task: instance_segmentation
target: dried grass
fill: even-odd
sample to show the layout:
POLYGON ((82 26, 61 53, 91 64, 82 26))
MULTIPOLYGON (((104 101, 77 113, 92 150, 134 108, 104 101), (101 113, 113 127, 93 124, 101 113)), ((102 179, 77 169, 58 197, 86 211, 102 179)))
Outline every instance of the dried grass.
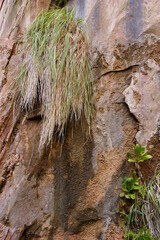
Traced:
POLYGON ((144 221, 147 227, 151 230, 151 234, 157 236, 155 237, 160 238, 160 173, 159 171, 149 183, 147 189, 147 196, 145 201, 143 202, 142 209, 144 221))
POLYGON ((35 19, 27 33, 24 45, 25 60, 20 69, 18 77, 16 79, 16 96, 20 111, 25 110, 29 113, 33 111, 37 102, 41 103, 42 109, 43 123, 43 127, 41 135, 40 146, 41 146, 45 143, 50 143, 54 131, 57 129, 58 133, 62 134, 68 121, 77 120, 84 114, 89 126, 91 122, 93 105, 92 101, 93 89, 93 85, 91 68, 88 59, 88 44, 85 30, 82 26, 82 20, 75 20, 75 13, 72 8, 69 12, 66 7, 62 9, 51 10, 41 14, 35 19))
POLYGON ((156 236, 159 240, 160 238, 160 171, 158 171, 155 175, 149 182, 147 186, 146 195, 147 196, 143 199, 137 197, 136 201, 134 205, 132 205, 130 213, 130 221, 131 228, 141 229, 141 228, 145 227, 151 230, 151 236, 156 236))

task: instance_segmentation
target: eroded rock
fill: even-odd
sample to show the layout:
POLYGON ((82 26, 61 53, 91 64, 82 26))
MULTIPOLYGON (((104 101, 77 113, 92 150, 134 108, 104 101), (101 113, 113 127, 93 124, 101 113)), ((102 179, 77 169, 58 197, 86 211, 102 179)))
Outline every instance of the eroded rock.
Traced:
POLYGON ((147 143, 151 138, 157 131, 157 123, 160 117, 160 79, 159 74, 160 68, 158 64, 155 60, 151 59, 148 59, 132 76, 132 80, 131 84, 124 92, 125 98, 130 110, 135 116, 138 120, 140 125, 140 131, 137 133, 136 138, 139 143, 143 145, 147 145, 147 143))
POLYGON ((155 158, 154 162, 148 162, 142 170, 146 178, 148 169, 152 169, 151 176, 159 162, 160 153, 156 123, 159 119, 160 111, 159 77, 160 69, 160 33, 159 26, 160 18, 159 14, 160 4, 158 0, 127 0, 117 1, 98 0, 68 1, 76 6, 77 16, 85 19, 91 47, 91 59, 93 67, 95 86, 95 106, 96 112, 92 125, 90 138, 85 123, 79 122, 75 124, 69 123, 64 137, 59 143, 55 134, 51 146, 45 147, 40 154, 38 148, 42 124, 42 119, 38 112, 26 118, 24 113, 17 117, 13 102, 11 93, 18 63, 23 62, 23 56, 18 53, 21 38, 36 15, 43 9, 47 9, 53 1, 33 0, 18 1, 2 0, 0 4, 0 223, 0 238, 15 240, 26 239, 83 240, 109 239, 120 240, 123 236, 123 232, 118 222, 115 210, 117 206, 121 183, 124 176, 130 171, 126 156, 126 152, 131 150, 137 140, 140 144, 148 144, 148 148, 155 158))

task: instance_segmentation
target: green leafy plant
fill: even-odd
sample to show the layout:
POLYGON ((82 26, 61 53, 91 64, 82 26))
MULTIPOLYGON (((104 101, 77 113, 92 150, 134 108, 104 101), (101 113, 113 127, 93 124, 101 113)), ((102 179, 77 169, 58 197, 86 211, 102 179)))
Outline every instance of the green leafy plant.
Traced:
POLYGON ((140 188, 140 186, 139 182, 140 178, 137 178, 136 173, 137 172, 133 172, 132 175, 133 176, 129 178, 125 177, 124 177, 122 186, 121 187, 123 191, 123 193, 120 193, 120 197, 124 197, 128 199, 135 199, 137 192, 140 188))
POLYGON ((125 235, 125 240, 158 240, 155 236, 151 236, 150 230, 145 228, 142 229, 137 233, 131 230, 128 231, 125 235))
POLYGON ((126 178, 128 177, 124 177, 122 186, 121 187, 123 191, 124 192, 120 193, 120 197, 125 197, 127 199, 134 199, 136 198, 136 194, 138 193, 142 196, 143 200, 146 194, 146 187, 145 185, 141 185, 139 181, 141 180, 139 179, 141 178, 137 177, 136 172, 133 172, 132 175, 132 177, 126 178))
MULTIPOLYGON (((158 170, 154 177, 149 181, 144 182, 143 178, 140 175, 140 170, 138 171, 139 177, 137 177, 136 172, 132 172, 132 177, 127 178, 126 176, 123 180, 123 183, 121 187, 123 191, 120 195, 120 208, 117 208, 116 211, 120 216, 122 221, 122 225, 128 230, 125 235, 125 239, 132 240, 155 240, 160 239, 160 171, 158 170), (139 231, 137 234, 137 229, 139 231)), ((131 154, 127 153, 128 159, 129 157, 129 162, 134 162, 136 167, 145 160, 152 158, 153 157, 147 154, 146 147, 141 147, 137 144, 134 149, 134 157, 132 158, 131 154)))
POLYGON ((141 147, 139 144, 135 144, 137 145, 133 148, 134 156, 133 158, 129 152, 127 152, 128 161, 131 162, 139 164, 139 163, 145 161, 143 160, 151 159, 152 157, 152 156, 147 154, 146 147, 144 146, 141 147))
POLYGON ((50 143, 55 130, 60 135, 63 133, 68 121, 79 120, 83 114, 84 116, 89 126, 90 126, 93 115, 93 84, 91 67, 88 59, 88 42, 86 33, 81 19, 77 20, 75 18, 75 12, 72 8, 69 12, 67 7, 64 8, 51 10, 47 12, 40 13, 34 21, 27 32, 24 44, 23 54, 25 58, 15 82, 15 98, 20 111, 24 110, 28 113, 33 112, 38 102, 41 106, 41 115, 43 118, 43 126, 40 143, 40 148, 45 143, 50 143))

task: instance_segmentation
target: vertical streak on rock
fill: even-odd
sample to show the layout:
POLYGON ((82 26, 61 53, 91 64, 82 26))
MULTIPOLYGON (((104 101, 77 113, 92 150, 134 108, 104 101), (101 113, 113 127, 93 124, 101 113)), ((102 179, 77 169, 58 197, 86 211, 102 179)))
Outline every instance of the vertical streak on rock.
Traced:
POLYGON ((160 72, 157 72, 157 76, 159 89, 160 91, 160 72))
POLYGON ((128 3, 126 10, 127 11, 126 18, 126 35, 133 40, 136 40, 142 32, 143 28, 143 9, 142 0, 129 0, 128 3))
POLYGON ((93 145, 92 141, 84 137, 80 124, 75 127, 73 134, 73 139, 72 136, 72 131, 68 131, 66 138, 63 145, 63 149, 62 156, 58 156, 54 159, 53 166, 54 164, 55 187, 55 195, 54 200, 55 198, 54 206, 55 214, 54 225, 54 229, 60 229, 65 232, 69 229, 69 225, 68 221, 70 216, 70 212, 75 208, 79 201, 80 197, 82 197, 85 193, 88 181, 93 176, 93 172, 91 160, 91 157, 93 145))
POLYGON ((90 14, 89 18, 87 20, 87 25, 90 26, 90 29, 88 29, 88 32, 90 39, 94 39, 93 38, 95 35, 100 29, 100 20, 101 6, 101 2, 97 2, 94 7, 90 14))
POLYGON ((1 4, 0 5, 0 11, 1 11, 4 1, 5 0, 2 0, 1 4))
POLYGON ((83 16, 83 18, 85 18, 86 12, 86 1, 85 0, 81 0, 81 2, 79 5, 77 0, 76 10, 76 14, 78 14, 77 18, 78 16, 78 18, 83 16))

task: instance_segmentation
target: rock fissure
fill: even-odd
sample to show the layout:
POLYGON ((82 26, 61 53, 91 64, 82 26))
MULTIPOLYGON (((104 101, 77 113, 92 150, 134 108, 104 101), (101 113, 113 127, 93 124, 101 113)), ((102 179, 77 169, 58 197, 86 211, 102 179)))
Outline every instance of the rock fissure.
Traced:
POLYGON ((5 0, 2 0, 2 1, 0 5, 0 12, 2 8, 5 0))
POLYGON ((99 78, 100 79, 102 77, 112 73, 116 73, 120 72, 127 71, 134 68, 134 67, 138 67, 140 65, 136 64, 134 65, 132 65, 126 68, 117 70, 116 69, 114 70, 108 71, 102 74, 99 78))

